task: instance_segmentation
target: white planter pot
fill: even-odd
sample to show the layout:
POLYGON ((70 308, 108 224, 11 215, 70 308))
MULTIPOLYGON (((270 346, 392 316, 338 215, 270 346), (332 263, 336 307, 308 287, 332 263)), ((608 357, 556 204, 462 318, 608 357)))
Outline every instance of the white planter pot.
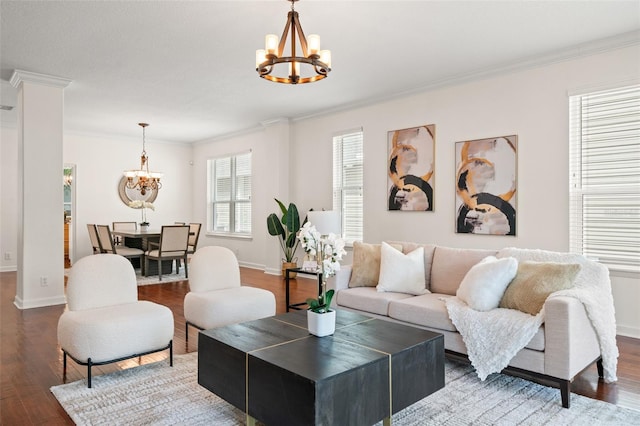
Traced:
POLYGON ((307 312, 308 328, 309 332, 314 335, 318 337, 322 337, 332 335, 335 331, 336 311, 334 310, 330 311, 326 313, 316 313, 312 311, 308 310, 307 312))

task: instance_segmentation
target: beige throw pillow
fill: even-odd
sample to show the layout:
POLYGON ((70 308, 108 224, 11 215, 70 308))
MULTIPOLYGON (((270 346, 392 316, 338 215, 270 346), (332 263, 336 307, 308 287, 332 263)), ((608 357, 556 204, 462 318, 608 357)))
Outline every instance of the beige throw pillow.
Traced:
POLYGON ((532 315, 537 315, 543 307, 545 301, 551 293, 573 287, 575 279, 581 268, 580 264, 571 264, 548 262, 523 261, 519 263, 517 274, 504 293, 499 307, 504 308, 516 309, 532 315))
MULTIPOLYGON (((381 254, 381 244, 371 244, 355 241, 353 245, 353 258, 351 275, 348 286, 350 287, 377 287, 380 272, 381 254)), ((401 251, 402 246, 392 244, 391 246, 401 251)))

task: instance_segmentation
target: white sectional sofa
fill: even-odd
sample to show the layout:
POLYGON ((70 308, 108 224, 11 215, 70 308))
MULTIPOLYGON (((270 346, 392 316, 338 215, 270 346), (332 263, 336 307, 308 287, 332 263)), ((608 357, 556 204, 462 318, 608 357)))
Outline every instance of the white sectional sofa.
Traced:
POLYGON ((561 390, 562 406, 569 408, 570 385, 575 376, 597 361, 599 374, 609 381, 614 381, 617 358, 613 302, 607 268, 582 256, 566 253, 510 248, 498 250, 464 249, 406 242, 390 242, 397 249, 408 255, 422 246, 424 253, 425 294, 417 295, 394 291, 379 291, 375 283, 354 282, 354 274, 375 275, 379 260, 372 253, 379 253, 379 245, 366 244, 354 247, 354 265, 343 265, 340 271, 329 282, 329 288, 335 288, 334 307, 363 313, 428 329, 443 334, 447 355, 454 357, 467 354, 465 342, 450 318, 444 298, 455 296, 459 286, 470 269, 488 255, 498 258, 513 257, 520 263, 527 261, 580 264, 581 268, 575 280, 575 289, 566 291, 564 296, 553 295, 544 302, 544 322, 531 339, 509 362, 504 372, 518 375, 544 383, 555 382, 561 390))

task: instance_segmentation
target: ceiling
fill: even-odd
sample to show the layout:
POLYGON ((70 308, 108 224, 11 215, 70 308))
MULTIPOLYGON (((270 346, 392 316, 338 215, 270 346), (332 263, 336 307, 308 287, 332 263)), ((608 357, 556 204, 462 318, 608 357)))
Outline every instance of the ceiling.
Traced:
MULTIPOLYGON (((640 1, 347 1, 303 0, 295 3, 305 34, 320 33, 323 48, 331 49, 333 70, 327 79, 315 83, 293 86, 269 82, 258 77, 255 68, 255 50, 263 47, 265 33, 281 34, 291 5, 283 0, 244 1, 0 1, 0 104, 15 106, 16 92, 8 83, 14 68, 73 80, 65 90, 65 132, 139 137, 138 121, 148 122, 147 139, 188 143, 233 134, 279 118, 295 119, 365 104, 390 97, 574 56, 602 49, 640 43, 640 1)), ((16 109, 0 113, 3 124, 16 120, 16 109)))

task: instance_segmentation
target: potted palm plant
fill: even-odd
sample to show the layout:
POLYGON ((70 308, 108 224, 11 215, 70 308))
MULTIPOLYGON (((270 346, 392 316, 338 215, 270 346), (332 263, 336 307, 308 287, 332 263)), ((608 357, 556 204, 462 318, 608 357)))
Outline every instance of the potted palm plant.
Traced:
MULTIPOLYGON (((282 213, 280 218, 274 212, 267 217, 267 226, 269 234, 273 236, 277 236, 284 255, 282 262, 282 276, 285 276, 286 269, 297 268, 297 260, 295 253, 299 243, 297 235, 301 225, 298 210, 294 203, 289 203, 288 208, 279 200, 275 199, 282 213)), ((295 278, 295 275, 290 276, 295 278)))
POLYGON ((322 288, 318 299, 310 298, 306 301, 309 306, 307 313, 308 329, 311 334, 320 337, 331 335, 335 330, 336 312, 330 306, 334 293, 334 289, 326 290, 326 280, 340 270, 340 261, 346 252, 344 240, 332 233, 322 236, 310 222, 306 222, 300 231, 298 238, 301 242, 304 250, 317 259, 317 274, 322 288))

